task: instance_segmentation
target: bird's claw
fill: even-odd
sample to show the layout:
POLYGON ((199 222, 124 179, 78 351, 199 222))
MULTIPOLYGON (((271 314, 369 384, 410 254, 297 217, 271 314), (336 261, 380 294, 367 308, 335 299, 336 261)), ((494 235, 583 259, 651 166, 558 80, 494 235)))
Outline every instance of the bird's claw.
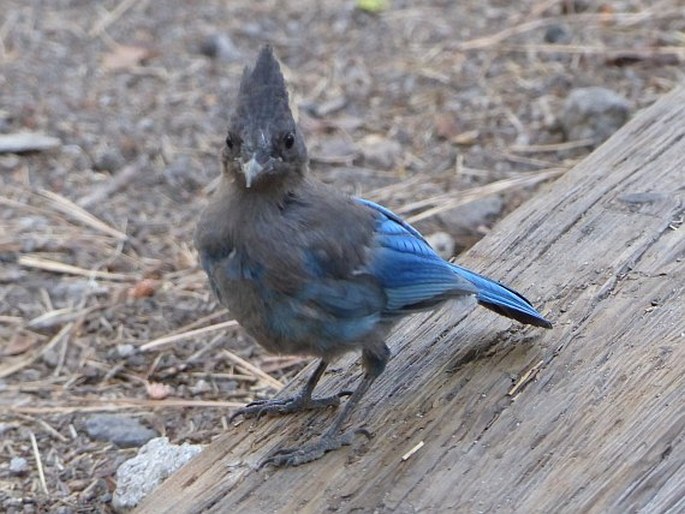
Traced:
POLYGON ((246 418, 256 418, 258 421, 264 414, 287 414, 305 410, 314 410, 339 406, 341 397, 351 395, 350 391, 342 391, 334 396, 319 398, 306 398, 301 396, 285 399, 260 400, 252 402, 233 413, 229 419, 229 423, 231 423, 240 416, 246 418))
POLYGON ((315 442, 296 447, 279 449, 273 452, 260 463, 259 469, 269 465, 277 467, 283 467, 296 466, 310 462, 319 459, 326 453, 352 444, 355 435, 361 434, 369 439, 373 436, 366 428, 358 428, 341 434, 325 434, 315 442))

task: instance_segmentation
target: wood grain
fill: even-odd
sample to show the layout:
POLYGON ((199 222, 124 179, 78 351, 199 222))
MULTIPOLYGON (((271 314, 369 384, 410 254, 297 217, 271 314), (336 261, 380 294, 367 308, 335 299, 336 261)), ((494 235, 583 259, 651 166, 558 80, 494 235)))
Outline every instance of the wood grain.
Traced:
MULTIPOLYGON (((459 262, 512 285, 530 299, 556 323, 552 331, 520 326, 472 305, 452 304, 434 313, 418 315, 403 322, 389 339, 394 358, 354 415, 354 424, 363 422, 376 436, 299 468, 255 470, 259 460, 275 447, 289 446, 320 434, 335 413, 304 414, 244 423, 227 431, 144 501, 138 513, 255 512, 322 512, 328 510, 371 512, 685 512, 685 252, 682 223, 685 215, 685 89, 678 89, 638 115, 593 154, 499 224, 459 262), (424 445, 404 462, 401 457, 423 440, 424 445)), ((357 383, 360 372, 353 355, 322 379, 318 394, 326 394, 357 383)))

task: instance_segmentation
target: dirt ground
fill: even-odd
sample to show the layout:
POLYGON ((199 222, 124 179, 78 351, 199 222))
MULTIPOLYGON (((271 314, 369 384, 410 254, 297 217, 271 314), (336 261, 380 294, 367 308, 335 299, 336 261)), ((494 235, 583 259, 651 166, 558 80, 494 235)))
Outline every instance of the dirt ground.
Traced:
POLYGON ((281 60, 310 150, 312 172, 347 191, 381 202, 410 218, 423 233, 448 232, 459 251, 472 245, 500 218, 591 151, 587 141, 566 142, 557 118, 568 92, 582 86, 605 86, 625 96, 636 111, 684 81, 685 15, 680 0, 592 2, 566 0, 509 2, 380 2, 380 12, 362 11, 352 2, 256 2, 113 0, 3 1, 0 19, 0 133, 38 132, 59 138, 59 145, 47 151, 0 155, 0 512, 109 512, 116 468, 137 450, 90 438, 84 427, 94 414, 106 411, 131 417, 175 442, 205 443, 229 428, 227 420, 233 408, 251 399, 271 396, 307 363, 307 358, 267 355, 233 324, 211 295, 192 246, 194 223, 214 185, 227 117, 243 66, 251 62, 262 43, 270 42, 281 60), (11 459, 25 458, 26 469, 11 469, 11 459))

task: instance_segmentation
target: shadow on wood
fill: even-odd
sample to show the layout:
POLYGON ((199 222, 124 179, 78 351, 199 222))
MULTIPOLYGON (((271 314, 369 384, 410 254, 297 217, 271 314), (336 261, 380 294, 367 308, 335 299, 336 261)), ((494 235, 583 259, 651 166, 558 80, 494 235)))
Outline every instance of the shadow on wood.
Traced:
MULTIPOLYGON (((138 513, 245 512, 320 512, 331 510, 373 512, 455 511, 582 512, 685 511, 685 380, 685 239, 682 226, 685 214, 685 90, 680 88, 640 114, 586 160, 507 218, 459 261, 509 284, 523 293, 556 323, 552 331, 520 326, 486 311, 449 305, 435 313, 416 316, 402 322, 389 340, 394 357, 353 417, 353 423, 364 421, 375 437, 298 468, 256 470, 257 464, 272 449, 301 442, 323 431, 335 413, 315 413, 245 422, 225 433, 144 501, 138 513), (422 442, 422 446, 405 461, 402 456, 422 442)), ((322 379, 320 396, 354 384, 361 374, 352 357, 322 379)))

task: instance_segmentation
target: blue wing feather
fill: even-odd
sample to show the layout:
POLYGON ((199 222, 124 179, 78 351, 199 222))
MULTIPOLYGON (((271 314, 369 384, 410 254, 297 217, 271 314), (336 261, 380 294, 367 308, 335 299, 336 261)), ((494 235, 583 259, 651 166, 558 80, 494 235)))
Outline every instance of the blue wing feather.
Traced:
POLYGON ((377 220, 375 237, 371 260, 367 266, 367 271, 379 281, 387 296, 386 315, 401 315, 413 311, 429 308, 452 296, 477 293, 477 289, 469 282, 454 272, 449 264, 438 256, 418 231, 395 214, 385 208, 367 200, 354 199, 360 203, 376 211, 377 220))
POLYGON ((391 211, 368 200, 354 199, 377 212, 376 242, 369 270, 380 282, 388 298, 386 312, 390 314, 403 314, 409 311, 431 307, 450 297, 467 294, 475 294, 480 304, 502 315, 530 324, 550 328, 551 324, 535 310, 528 300, 511 288, 455 264, 448 263, 438 256, 418 231, 391 211))
POLYGON ((427 244, 422 234, 412 226, 396 214, 388 209, 367 199, 359 198, 354 198, 355 201, 372 209, 380 213, 386 218, 395 223, 386 225, 386 229, 391 231, 394 228, 398 233, 407 232, 416 238, 423 241, 427 244))

